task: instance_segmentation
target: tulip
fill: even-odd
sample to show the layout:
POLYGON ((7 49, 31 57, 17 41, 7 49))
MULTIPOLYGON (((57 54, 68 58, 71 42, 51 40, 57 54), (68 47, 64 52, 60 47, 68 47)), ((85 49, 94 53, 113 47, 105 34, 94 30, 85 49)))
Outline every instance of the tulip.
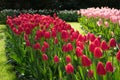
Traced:
POLYGON ((67 45, 63 45, 62 50, 64 52, 68 52, 68 48, 67 45))
POLYGON ((111 47, 115 47, 116 45, 116 40, 113 38, 111 38, 109 42, 110 46, 111 47))
POLYGON ((59 59, 57 55, 55 55, 54 58, 54 62, 57 63, 59 62, 59 59))
POLYGON ((77 40, 78 41, 84 42, 82 41, 84 41, 82 34, 79 34, 77 40))
POLYGON ((33 48, 37 50, 38 49, 40 49, 40 45, 41 44, 37 43, 33 45, 33 48))
POLYGON ((100 27, 102 24, 102 19, 99 19, 99 21, 97 21, 97 25, 100 27))
POLYGON ((45 40, 43 43, 43 45, 45 48, 49 48, 49 42, 48 44, 45 40))
POLYGON ((70 33, 71 36, 72 34, 74 31, 74 30, 75 29, 71 28, 69 33, 70 33))
POLYGON ((42 30, 38 30, 37 32, 36 30, 36 36, 38 39, 42 37, 43 37, 43 33, 42 30))
POLYGON ((29 40, 26 40, 26 45, 27 47, 31 45, 29 40))
POLYGON ((94 73, 93 70, 88 70, 87 76, 90 78, 92 78, 94 73))
POLYGON ((94 41, 94 44, 98 47, 100 47, 100 41, 97 37, 94 41))
POLYGON ((20 27, 19 25, 18 30, 20 33, 24 31, 24 29, 21 25, 20 27))
POLYGON ((27 40, 25 41, 29 40, 29 39, 27 34, 24 34, 24 40, 27 40))
POLYGON ((50 37, 50 32, 45 31, 47 32, 44 33, 44 37, 47 39, 51 38, 50 37))
POLYGON ((104 22, 105 26, 105 27, 109 27, 109 23, 106 21, 104 22))
POLYGON ((46 48, 43 46, 42 45, 41 52, 45 53, 46 52, 46 48))
POLYGON ((74 39, 78 39, 77 38, 79 34, 78 32, 72 32, 72 36, 74 39))
POLYGON ((70 41, 73 42, 74 40, 73 36, 70 36, 70 41))
POLYGON ((82 51, 80 47, 76 47, 76 55, 77 57, 81 57, 83 55, 82 51))
POLYGON ((98 62, 96 70, 98 75, 102 76, 105 75, 106 75, 106 71, 102 62, 98 62))
POLYGON ((63 40, 67 40, 69 36, 68 32, 66 30, 62 30, 61 35, 61 37, 63 40))
POLYGON ((92 42, 89 46, 89 49, 93 54, 95 47, 96 49, 96 45, 93 43, 92 42))
POLYGON ((90 34, 90 41, 93 42, 96 38, 94 34, 90 34))
POLYGON ((94 57, 97 58, 101 58, 103 54, 102 55, 102 51, 100 47, 96 47, 94 50, 94 57))
POLYGON ((25 28, 25 32, 28 36, 31 32, 30 28, 26 27, 28 28, 25 28))
POLYGON ((70 63, 68 63, 65 67, 65 69, 67 74, 71 74, 74 73, 74 68, 72 64, 70 63))
POLYGON ((89 67, 92 63, 91 61, 87 56, 83 55, 81 61, 83 66, 85 67, 89 67))
POLYGON ((84 48, 84 44, 80 41, 76 41, 76 46, 80 47, 83 51, 84 48))
POLYGON ((120 62, 120 50, 119 50, 116 55, 116 59, 120 62))
POLYGON ((58 44, 58 40, 56 36, 54 39, 54 44, 58 44))
POLYGON ((66 61, 67 63, 71 62, 71 57, 70 56, 66 56, 66 61))
POLYGON ((106 64, 105 68, 107 72, 113 72, 113 66, 111 62, 109 61, 107 61, 106 64))
POLYGON ((101 43, 101 49, 104 50, 108 50, 109 48, 105 40, 104 39, 101 43))
POLYGON ((67 46, 68 51, 72 51, 73 49, 73 45, 70 43, 69 43, 65 46, 67 46))
POLYGON ((44 61, 48 60, 48 56, 46 54, 42 54, 42 58, 44 61))
POLYGON ((54 39, 57 35, 57 32, 53 29, 51 32, 53 33, 51 34, 54 39))

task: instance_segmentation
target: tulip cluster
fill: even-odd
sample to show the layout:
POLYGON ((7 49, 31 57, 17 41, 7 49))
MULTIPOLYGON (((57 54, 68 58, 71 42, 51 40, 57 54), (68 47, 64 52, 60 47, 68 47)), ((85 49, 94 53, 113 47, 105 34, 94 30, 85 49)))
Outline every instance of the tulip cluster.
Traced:
POLYGON ((80 34, 78 31, 76 31, 68 24, 55 15, 54 16, 54 17, 42 15, 34 14, 33 15, 29 14, 22 14, 17 17, 11 18, 13 17, 8 17, 7 20, 8 28, 7 35, 9 42, 10 45, 11 43, 11 46, 9 50, 9 57, 16 63, 15 68, 15 69, 19 74, 25 78, 35 80, 43 79, 46 80, 51 79, 49 80, 54 80, 58 79, 63 80, 86 80, 91 79, 98 80, 99 78, 103 78, 106 80, 110 78, 110 76, 113 76, 112 79, 119 79, 118 76, 119 71, 120 71, 119 67, 120 57, 120 51, 116 50, 116 40, 112 37, 108 42, 98 37, 91 33, 89 33, 85 35, 80 34))
MULTIPOLYGON (((101 18, 110 19, 111 22, 115 23, 119 23, 120 21, 120 16, 119 18, 120 12, 120 10, 112 8, 113 9, 106 7, 96 8, 92 7, 94 8, 80 9, 80 11, 78 11, 78 14, 82 14, 80 15, 85 16, 89 18, 93 17, 96 18, 100 17, 101 18)), ((105 23, 107 24, 106 21, 105 23)))
POLYGON ((100 7, 102 8, 92 8, 82 9, 77 12, 82 16, 79 18, 79 21, 84 31, 85 30, 86 32, 90 32, 96 34, 96 36, 102 36, 100 37, 106 40, 106 41, 110 41, 108 40, 114 37, 116 40, 119 47, 120 47, 119 45, 120 43, 120 37, 119 39, 120 32, 119 34, 120 30, 120 26, 119 28, 120 24, 120 16, 119 18, 120 14, 119 15, 120 11, 120 10, 112 8, 104 7, 100 7))

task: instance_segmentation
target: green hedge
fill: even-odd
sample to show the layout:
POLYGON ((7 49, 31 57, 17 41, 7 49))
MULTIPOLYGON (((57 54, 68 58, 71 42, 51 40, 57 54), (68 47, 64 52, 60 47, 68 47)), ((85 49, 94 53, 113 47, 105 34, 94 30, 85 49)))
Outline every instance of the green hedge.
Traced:
POLYGON ((76 22, 78 17, 77 12, 76 10, 69 10, 71 11, 65 10, 61 11, 51 10, 31 10, 33 9, 27 10, 17 10, 9 9, 5 9, 1 11, 0 12, 0 24, 5 24, 6 22, 7 15, 8 16, 15 16, 16 15, 17 16, 22 13, 28 13, 33 14, 37 13, 40 14, 49 15, 53 16, 54 13, 58 13, 56 14, 62 19, 68 22, 76 22))
POLYGON ((58 16, 62 19, 68 22, 76 22, 78 18, 78 15, 76 10, 72 10, 68 11, 69 10, 66 10, 58 12, 58 16))

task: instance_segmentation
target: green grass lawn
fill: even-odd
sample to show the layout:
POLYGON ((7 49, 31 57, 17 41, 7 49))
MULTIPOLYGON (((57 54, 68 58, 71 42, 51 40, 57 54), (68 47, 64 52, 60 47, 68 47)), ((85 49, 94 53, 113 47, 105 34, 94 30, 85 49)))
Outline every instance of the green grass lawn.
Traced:
POLYGON ((4 30, 5 32, 4 28, 5 30, 5 25, 0 25, 0 80, 15 80, 15 74, 12 72, 10 72, 10 69, 13 67, 9 64, 7 64, 7 60, 5 52, 5 40, 4 42, 5 39, 4 30))
POLYGON ((85 33, 81 30, 80 26, 81 28, 80 23, 76 22, 68 22, 68 24, 69 24, 76 30, 78 30, 81 34, 85 33))
MULTIPOLYGON (((7 63, 7 58, 5 52, 5 40, 4 42, 5 38, 5 34, 4 33, 5 29, 5 25, 0 25, 0 80, 15 80, 15 73, 14 72, 10 72, 10 69, 13 67, 9 64, 5 64, 7 63)), ((76 22, 68 22, 68 24, 70 24, 74 29, 79 31, 80 33, 84 33, 83 32, 80 28, 80 24, 76 22)))

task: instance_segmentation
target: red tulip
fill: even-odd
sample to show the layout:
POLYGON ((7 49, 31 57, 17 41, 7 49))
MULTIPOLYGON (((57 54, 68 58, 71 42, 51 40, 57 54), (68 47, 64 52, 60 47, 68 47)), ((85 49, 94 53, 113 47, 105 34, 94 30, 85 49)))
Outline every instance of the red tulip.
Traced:
POLYGON ((97 37, 94 41, 94 44, 98 47, 100 47, 100 41, 97 37))
POLYGON ((74 29, 72 27, 70 30, 70 34, 71 36, 74 31, 74 29))
POLYGON ((42 54, 42 58, 44 61, 48 60, 48 56, 46 54, 42 54))
POLYGON ((97 58, 101 58, 102 56, 102 52, 101 48, 97 47, 94 49, 94 57, 97 58))
POLYGON ((67 63, 71 62, 71 57, 70 56, 66 56, 66 61, 67 63))
POLYGON ((101 76, 106 74, 106 71, 102 62, 98 62, 97 66, 96 70, 97 68, 96 72, 97 70, 97 74, 101 76))
POLYGON ((64 52, 68 52, 68 48, 67 45, 63 45, 62 50, 64 52))
POLYGON ((96 49, 96 45, 93 43, 92 42, 89 46, 89 49, 93 54, 95 47, 96 49))
POLYGON ((109 48, 105 40, 104 39, 101 43, 101 46, 102 50, 108 50, 109 48))
POLYGON ((111 47, 115 47, 116 45, 116 40, 113 38, 111 38, 109 42, 110 46, 111 47))
POLYGON ((58 44, 58 40, 56 36, 54 39, 54 44, 58 44))
POLYGON ((61 37, 63 40, 67 40, 69 36, 68 32, 66 30, 62 30, 61 35, 61 37))
POLYGON ((27 47, 31 45, 29 40, 26 40, 26 45, 27 47))
POLYGON ((50 32, 45 31, 47 32, 44 33, 44 37, 47 39, 51 38, 50 37, 50 32))
POLYGON ((29 40, 29 39, 27 34, 24 34, 24 40, 27 40, 25 41, 29 40))
POLYGON ((120 62, 120 50, 119 50, 116 55, 117 60, 120 62))
POLYGON ((45 48, 49 48, 49 42, 48 44, 45 40, 43 44, 43 45, 45 48))
POLYGON ((70 36, 70 41, 73 42, 74 40, 73 36, 70 36))
POLYGON ((42 45, 41 52, 45 53, 46 52, 46 48, 43 46, 42 45))
POLYGON ((109 61, 107 61, 106 64, 105 68, 107 72, 113 72, 113 66, 111 62, 109 61))
POLYGON ((84 41, 82 34, 79 34, 77 40, 78 41, 84 42, 82 41, 84 41))
POLYGON ((77 31, 76 32, 72 32, 72 36, 74 39, 78 39, 77 38, 79 34, 77 31))
POLYGON ((57 55, 55 55, 54 58, 54 62, 57 63, 59 62, 59 59, 57 55))
POLYGON ((76 47, 76 55, 77 57, 81 57, 83 55, 82 51, 80 47, 76 47))
POLYGON ((73 45, 70 43, 68 43, 67 46, 68 51, 72 51, 73 49, 73 45))
POLYGON ((38 39, 42 37, 43 37, 43 33, 42 30, 38 30, 37 32, 36 30, 36 36, 38 39))
POLYGON ((82 65, 85 67, 89 67, 92 63, 91 61, 87 56, 83 55, 81 61, 82 61, 82 65))
POLYGON ((90 78, 92 78, 94 73, 93 70, 88 70, 88 72, 87 76, 90 78))
POLYGON ((65 67, 65 69, 67 74, 71 74, 74 73, 74 68, 72 64, 70 63, 68 63, 65 67))
POLYGON ((76 41, 76 46, 80 47, 83 51, 84 48, 84 44, 80 41, 76 41))
POLYGON ((33 48, 37 50, 38 49, 40 49, 40 45, 41 44, 37 43, 33 45, 33 48))
POLYGON ((90 41, 92 42, 96 39, 94 34, 90 34, 90 41))
POLYGON ((25 28, 25 32, 28 36, 31 32, 30 28, 26 27, 28 28, 25 28))
POLYGON ((21 25, 20 27, 19 25, 18 30, 20 33, 24 31, 24 29, 21 25))
POLYGON ((53 28, 52 33, 53 34, 51 34, 54 39, 57 35, 57 33, 53 28))

